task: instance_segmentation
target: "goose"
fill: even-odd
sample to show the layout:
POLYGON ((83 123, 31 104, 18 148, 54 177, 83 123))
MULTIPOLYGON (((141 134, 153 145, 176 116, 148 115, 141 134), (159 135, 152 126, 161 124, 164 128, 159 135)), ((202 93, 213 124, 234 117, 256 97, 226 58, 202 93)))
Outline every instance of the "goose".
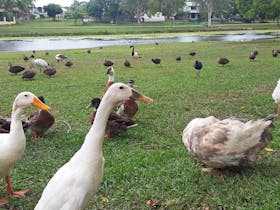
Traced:
POLYGON ((103 89, 103 93, 105 93, 111 85, 115 82, 114 77, 115 72, 114 74, 114 68, 112 66, 108 68, 106 73, 104 74, 108 75, 108 80, 104 88, 103 89))
POLYGON ((40 58, 34 59, 33 57, 32 62, 32 63, 39 67, 40 69, 40 73, 41 71, 42 68, 47 68, 49 66, 48 62, 40 58))
MULTIPOLYGON (((28 125, 31 131, 33 132, 34 136, 34 141, 36 141, 38 140, 38 136, 42 137, 53 124, 54 124, 55 120, 54 116, 48 111, 46 110, 39 110, 35 112, 34 112, 28 117, 27 122, 28 125)), ((43 96, 38 96, 41 102, 45 103, 45 100, 43 96)))
POLYGON ((176 56, 176 61, 181 61, 181 56, 179 55, 176 56))
MULTIPOLYGON (((135 100, 131 99, 126 100, 120 104, 118 105, 116 113, 120 116, 126 117, 127 118, 132 119, 138 111, 138 105, 135 100)), ((128 82, 128 86, 132 88, 134 88, 136 87, 135 82, 134 80, 129 80, 128 82)))
POLYGON ((65 64, 65 66, 69 67, 68 68, 72 67, 73 63, 72 61, 68 60, 65 64))
POLYGON ((196 76, 199 77, 200 77, 200 72, 203 66, 201 61, 197 60, 195 60, 194 67, 196 71, 196 76))
MULTIPOLYGON (((0 178, 5 178, 9 192, 11 196, 23 198, 28 191, 29 190, 14 191, 11 186, 10 175, 16 163, 21 159, 23 154, 25 150, 26 140, 22 124, 20 117, 23 112, 24 108, 28 106, 34 106, 44 110, 49 110, 50 107, 42 103, 33 93, 29 92, 21 92, 15 99, 12 108, 10 131, 9 133, 4 133, 0 134, 0 178)), ((2 198, 0 201, 0 205, 6 204, 8 199, 2 198)))
POLYGON ((49 78, 55 75, 57 71, 56 70, 54 66, 50 67, 44 70, 43 73, 49 77, 49 78))
MULTIPOLYGON (((121 116, 113 112, 111 112, 109 116, 105 131, 105 138, 109 138, 113 135, 121 132, 126 131, 130 128, 137 126, 137 123, 131 119, 124 117, 121 116)), ((92 125, 95 119, 95 116, 98 108, 100 104, 101 100, 100 98, 93 98, 87 108, 94 108, 94 111, 90 114, 89 121, 90 125, 92 125)))
POLYGON ((151 59, 153 63, 157 65, 161 63, 161 59, 159 58, 153 58, 151 59))
POLYGON ((57 54, 56 53, 55 58, 58 63, 61 61, 67 60, 68 58, 68 57, 62 54, 57 54))
POLYGON ((235 118, 229 118, 222 120, 220 120, 212 116, 204 118, 196 118, 190 121, 183 131, 182 140, 188 151, 198 158, 203 163, 210 167, 219 169, 234 166, 245 166, 255 161, 259 152, 264 149, 272 138, 272 136, 268 129, 272 123, 274 116, 270 115, 265 118, 253 121, 253 120, 248 121, 235 118))
POLYGON ((113 66, 114 62, 110 60, 105 59, 103 63, 104 66, 107 67, 113 66))
POLYGON ((141 58, 140 54, 135 51, 135 47, 136 46, 132 45, 129 47, 132 48, 131 56, 134 58, 139 59, 137 58, 141 58))
POLYGON ((131 68, 129 67, 131 67, 131 63, 126 59, 125 59, 124 63, 123 63, 125 67, 131 68))
POLYGON ((71 159, 58 170, 48 183, 43 191, 42 195, 35 208, 35 210, 43 210, 66 209, 77 210, 84 209, 86 205, 95 194, 102 179, 104 163, 103 151, 103 145, 105 130, 108 118, 115 105, 131 97, 137 100, 147 103, 151 103, 153 100, 137 92, 123 83, 114 83, 107 91, 103 97, 96 114, 94 122, 88 132, 80 149, 75 153, 71 159))
POLYGON ((10 63, 8 63, 8 65, 9 69, 8 69, 10 73, 12 73, 16 75, 17 74, 20 72, 24 71, 26 69, 23 67, 18 65, 14 66, 10 63))
POLYGON ((227 58, 223 57, 219 57, 217 61, 217 62, 223 66, 229 63, 229 60, 227 58))
POLYGON ((278 105, 277 109, 277 113, 276 116, 279 117, 280 115, 280 78, 277 82, 277 84, 274 90, 273 89, 272 98, 277 105, 278 105))

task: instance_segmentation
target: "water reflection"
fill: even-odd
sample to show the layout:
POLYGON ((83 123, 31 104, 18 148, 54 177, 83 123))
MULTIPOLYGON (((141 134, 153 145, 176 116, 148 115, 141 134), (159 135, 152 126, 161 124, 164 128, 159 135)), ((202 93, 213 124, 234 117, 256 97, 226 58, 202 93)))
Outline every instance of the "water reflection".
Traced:
POLYGON ((251 33, 249 34, 235 34, 225 35, 203 36, 195 35, 178 37, 164 38, 155 38, 121 39, 107 39, 109 40, 101 39, 93 39, 89 38, 79 39, 73 39, 69 38, 65 39, 46 39, 20 40, 0 40, 0 51, 21 51, 44 50, 51 50, 68 49, 91 48, 106 46, 128 45, 135 44, 146 44, 158 42, 159 43, 182 42, 212 41, 250 41, 260 39, 267 39, 279 37, 278 33, 262 34, 251 33))

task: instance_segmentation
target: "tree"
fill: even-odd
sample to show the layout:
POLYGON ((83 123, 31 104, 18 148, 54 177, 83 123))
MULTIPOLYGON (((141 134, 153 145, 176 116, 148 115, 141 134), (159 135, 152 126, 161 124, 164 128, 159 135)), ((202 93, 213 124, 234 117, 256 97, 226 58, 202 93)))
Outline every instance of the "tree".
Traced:
POLYGON ((105 1, 103 0, 90 0, 88 4, 88 14, 93 17, 97 18, 101 21, 104 14, 105 6, 105 1))
POLYGON ((71 5, 69 9, 65 14, 65 18, 69 18, 74 19, 75 24, 76 23, 78 19, 82 19, 87 16, 87 2, 80 2, 76 0, 74 0, 73 4, 71 5))
POLYGON ((137 22, 140 23, 141 21, 141 16, 143 16, 147 11, 148 7, 147 6, 148 0, 120 0, 120 6, 122 11, 126 13, 132 18, 136 18, 137 22))
POLYGON ((168 17, 173 17, 179 10, 183 8, 185 0, 149 0, 147 4, 148 5, 149 11, 151 14, 155 14, 157 12, 162 12, 163 14, 164 15, 168 17))
POLYGON ((238 12, 240 15, 242 17, 248 21, 251 22, 254 18, 255 15, 252 9, 253 0, 235 0, 235 2, 238 12))
POLYGON ((280 26, 279 19, 280 21, 280 0, 273 0, 269 3, 271 3, 271 10, 270 8, 271 16, 272 18, 277 19, 277 25, 280 26))
POLYGON ((43 7, 45 11, 46 11, 48 16, 53 18, 53 20, 54 22, 57 14, 61 14, 63 11, 60 5, 54 4, 48 4, 48 5, 43 7))

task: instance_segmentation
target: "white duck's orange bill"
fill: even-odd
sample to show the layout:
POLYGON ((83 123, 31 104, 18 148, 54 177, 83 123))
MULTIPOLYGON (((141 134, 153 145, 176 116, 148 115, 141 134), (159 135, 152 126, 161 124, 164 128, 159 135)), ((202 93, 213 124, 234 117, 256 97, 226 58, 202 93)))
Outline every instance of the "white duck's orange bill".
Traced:
POLYGON ((32 103, 32 107, 33 106, 37 107, 43 110, 50 110, 51 108, 42 102, 41 101, 41 100, 36 97, 35 96, 32 103))

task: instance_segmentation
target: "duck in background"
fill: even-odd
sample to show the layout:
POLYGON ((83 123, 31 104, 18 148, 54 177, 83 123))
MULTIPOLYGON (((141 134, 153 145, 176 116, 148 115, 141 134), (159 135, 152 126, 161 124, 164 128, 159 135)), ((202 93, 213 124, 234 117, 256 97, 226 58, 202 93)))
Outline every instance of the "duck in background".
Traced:
MULTIPOLYGON (((30 115, 27 120, 28 125, 31 131, 33 132, 34 136, 34 141, 36 141, 38 140, 38 136, 41 137, 45 134, 50 127, 54 124, 55 120, 54 116, 48 111, 46 110, 38 110, 30 115)), ((38 96, 39 100, 43 103, 45 103, 45 100, 43 96, 38 96)))
MULTIPOLYGON (((33 93, 29 92, 21 92, 15 99, 12 108, 10 131, 9 133, 1 133, 0 136, 0 178, 5 178, 7 185, 7 189, 11 196, 16 197, 23 198, 28 191, 29 190, 14 191, 11 184, 10 177, 12 170, 17 162, 21 159, 24 153, 26 144, 26 139, 22 125, 21 116, 25 108, 29 106, 34 106, 44 110, 49 110, 50 108, 39 100, 33 93)), ((0 206, 5 204, 8 202, 6 198, 2 198, 0 201, 0 206)))
POLYGON ((114 78, 115 72, 113 66, 110 66, 105 73, 105 75, 108 75, 108 80, 104 88, 103 87, 103 92, 104 94, 113 83, 114 85, 115 80, 114 78))

